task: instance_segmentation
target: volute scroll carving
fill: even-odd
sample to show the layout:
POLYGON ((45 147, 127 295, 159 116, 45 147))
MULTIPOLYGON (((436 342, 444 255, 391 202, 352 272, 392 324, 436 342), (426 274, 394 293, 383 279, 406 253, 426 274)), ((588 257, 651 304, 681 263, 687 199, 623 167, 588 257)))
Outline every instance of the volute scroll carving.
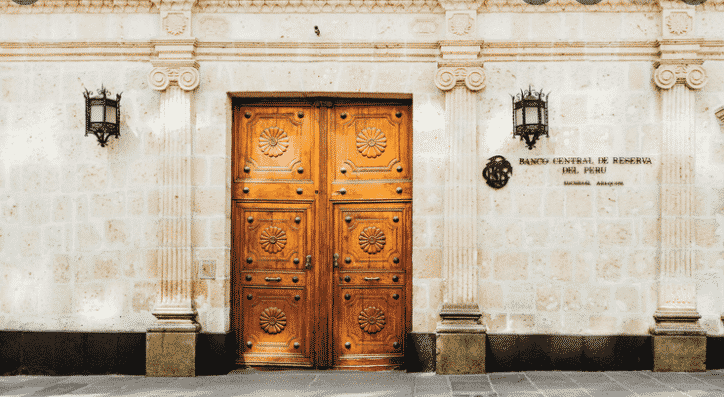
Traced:
POLYGON ((691 89, 702 89, 708 80, 705 70, 699 65, 669 64, 659 65, 654 74, 654 81, 659 88, 666 89, 672 88, 675 84, 680 83, 684 84, 691 89))
POLYGON ((186 91, 191 91, 197 88, 200 81, 200 76, 198 70, 193 67, 181 67, 177 68, 163 67, 156 67, 148 74, 148 84, 154 89, 161 91, 165 90, 171 83, 176 83, 182 89, 186 91))
POLYGON ((478 91, 485 87, 485 75, 483 69, 480 67, 440 67, 435 76, 435 83, 438 88, 444 91, 450 90, 458 84, 464 84, 470 91, 478 91))

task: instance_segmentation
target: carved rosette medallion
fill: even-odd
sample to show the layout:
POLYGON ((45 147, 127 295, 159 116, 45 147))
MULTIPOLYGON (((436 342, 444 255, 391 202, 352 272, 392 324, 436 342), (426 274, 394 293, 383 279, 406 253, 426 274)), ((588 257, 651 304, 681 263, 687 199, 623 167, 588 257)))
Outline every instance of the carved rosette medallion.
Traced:
POLYGON ((435 78, 435 83, 438 88, 444 91, 450 90, 458 84, 465 84, 466 87, 472 91, 477 91, 485 87, 485 75, 483 69, 479 67, 440 67, 436 73, 435 78))
POLYGON ((376 333, 380 331, 384 328, 386 322, 384 313, 382 310, 375 307, 368 307, 360 312, 358 319, 359 324, 361 329, 366 332, 370 334, 376 333))
POLYGON ((285 329, 287 321, 286 314, 281 310, 276 307, 269 307, 264 310, 261 314, 260 319, 260 325, 262 329, 266 332, 270 334, 276 334, 280 332, 285 329))
POLYGON ((448 21, 448 24, 450 32, 456 35, 462 36, 467 34, 471 31, 473 24, 473 19, 468 14, 458 13, 451 16, 448 21))
POLYGON ((364 156, 370 158, 375 158, 382 154, 385 151, 387 138, 383 132, 379 129, 371 127, 362 129, 357 135, 356 140, 357 150, 364 156))
POLYGON ((686 84, 690 89, 702 89, 708 80, 705 70, 699 65, 684 65, 680 64, 666 65, 659 65, 654 74, 654 81, 658 87, 665 89, 669 89, 678 83, 686 84))
POLYGON ((170 67, 157 67, 152 69, 148 76, 148 84, 154 89, 161 91, 165 90, 171 83, 176 83, 182 89, 186 91, 191 91, 198 87, 200 80, 199 72, 196 68, 192 67, 168 68, 170 67))
POLYGON ((381 230, 373 226, 365 228, 360 234, 359 237, 359 244, 364 252, 371 254, 376 254, 382 250, 386 243, 386 237, 382 230, 381 230))
POLYGON ((167 33, 173 35, 179 35, 183 34, 186 29, 187 25, 187 19, 185 15, 181 13, 168 13, 164 19, 163 24, 165 28, 167 33))
POLYGON ((688 34, 691 30, 693 22, 692 17, 688 13, 684 12, 671 12, 666 19, 666 26, 670 34, 677 35, 684 35, 688 34))
POLYGON ((270 127, 261 132, 259 139, 259 146, 263 154, 273 158, 279 156, 285 152, 289 145, 289 137, 285 131, 277 127, 270 127))
POLYGON ((273 254, 280 252, 285 246, 287 241, 286 233, 281 229, 277 227, 272 226, 265 228, 261 233, 259 241, 262 248, 267 252, 273 254))

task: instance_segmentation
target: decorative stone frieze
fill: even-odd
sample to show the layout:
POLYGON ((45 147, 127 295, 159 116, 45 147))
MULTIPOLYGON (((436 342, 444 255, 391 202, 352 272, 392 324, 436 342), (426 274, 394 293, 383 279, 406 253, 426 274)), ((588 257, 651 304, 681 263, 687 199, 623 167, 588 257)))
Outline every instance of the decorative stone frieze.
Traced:
MULTIPOLYGON (((157 12, 162 5, 168 8, 195 10, 206 13, 220 12, 269 13, 296 13, 300 12, 333 13, 353 12, 358 13, 384 13, 395 12, 418 13, 444 13, 446 10, 439 0, 373 0, 369 1, 347 0, 316 0, 293 2, 279 2, 275 0, 243 1, 213 0, 199 0, 191 2, 170 2, 168 6, 157 0, 97 0, 89 1, 67 0, 40 0, 32 5, 22 6, 10 1, 0 1, 0 13, 35 13, 148 13, 157 12)), ((692 7, 680 0, 663 2, 620 0, 603 0, 595 4, 586 5, 574 0, 551 0, 544 4, 538 5, 529 4, 521 0, 469 0, 457 2, 460 9, 475 10, 479 12, 524 12, 528 13, 559 12, 660 12, 663 4, 669 4, 664 8, 684 9, 692 7)), ((695 8, 707 11, 724 11, 724 0, 708 0, 695 8)))

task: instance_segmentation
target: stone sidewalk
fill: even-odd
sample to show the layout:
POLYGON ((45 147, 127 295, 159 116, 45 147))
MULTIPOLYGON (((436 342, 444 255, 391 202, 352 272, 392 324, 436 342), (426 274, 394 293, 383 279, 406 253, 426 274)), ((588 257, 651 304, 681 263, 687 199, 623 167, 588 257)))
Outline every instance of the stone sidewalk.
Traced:
POLYGON ((431 373, 329 371, 303 371, 299 370, 266 372, 250 370, 239 370, 227 375, 190 378, 149 378, 141 376, 110 375, 94 376, 18 376, 0 377, 0 396, 140 396, 263 396, 276 397, 299 396, 350 396, 389 397, 393 396, 506 397, 605 397, 645 396, 650 397, 687 396, 691 397, 712 396, 724 397, 724 369, 699 373, 605 372, 537 372, 493 373, 482 375, 442 376, 431 373))

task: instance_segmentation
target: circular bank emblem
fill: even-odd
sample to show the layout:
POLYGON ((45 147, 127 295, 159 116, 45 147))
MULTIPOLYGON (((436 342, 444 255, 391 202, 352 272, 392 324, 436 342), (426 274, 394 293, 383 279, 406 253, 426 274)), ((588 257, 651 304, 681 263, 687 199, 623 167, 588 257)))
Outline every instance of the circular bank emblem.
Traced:
POLYGON ((16 3, 20 5, 31 5, 38 1, 39 0, 12 0, 16 3))
POLYGON ((490 158, 486 166, 483 171, 483 176, 489 186, 496 189, 504 187, 512 175, 512 165, 502 156, 497 155, 490 158))

